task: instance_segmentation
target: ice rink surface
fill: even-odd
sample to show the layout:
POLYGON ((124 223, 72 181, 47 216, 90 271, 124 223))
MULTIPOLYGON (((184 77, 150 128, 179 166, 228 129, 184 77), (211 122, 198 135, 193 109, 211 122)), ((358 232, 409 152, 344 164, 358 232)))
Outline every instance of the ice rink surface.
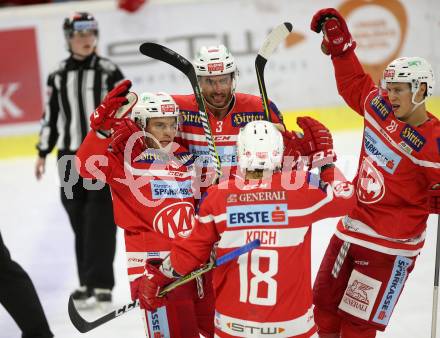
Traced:
MULTIPOLYGON (((96 338, 145 337, 138 310, 134 310, 86 334, 81 334, 72 326, 67 313, 67 303, 70 292, 78 285, 74 256, 73 235, 65 212, 61 205, 55 167, 55 159, 51 155, 48 159, 45 177, 38 183, 34 177, 35 158, 26 158, 0 161, 0 230, 4 240, 13 257, 30 275, 38 292, 52 330, 57 338, 67 338, 82 337, 96 338)), ((408 281, 402 296, 390 321, 390 325, 385 333, 379 333, 377 337, 420 338, 430 337, 437 218, 430 215, 425 246, 417 260, 415 268, 408 281)), ((358 152, 361 142, 361 134, 356 132, 335 133, 335 148, 338 155, 338 164, 349 179, 353 179, 358 161, 358 152)), ((130 301, 129 294, 122 231, 118 231, 118 246, 114 264, 116 279, 116 286, 114 290, 114 306, 118 307, 130 301)), ((314 224, 312 240, 312 274, 315 275, 327 244, 334 230, 337 219, 329 219, 314 224)), ((21 338, 20 331, 7 312, 0 305, 0 338, 21 338)), ((103 314, 90 312, 83 315, 89 318, 103 314)))

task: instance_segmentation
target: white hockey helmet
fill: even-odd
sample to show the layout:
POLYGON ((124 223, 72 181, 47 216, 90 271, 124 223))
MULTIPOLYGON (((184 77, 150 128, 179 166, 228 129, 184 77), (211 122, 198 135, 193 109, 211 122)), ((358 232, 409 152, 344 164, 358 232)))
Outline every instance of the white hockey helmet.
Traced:
POLYGON ((146 128, 147 124, 147 120, 151 118, 162 117, 175 117, 177 120, 179 117, 179 108, 175 101, 169 94, 163 92, 153 93, 149 92, 145 92, 140 95, 139 100, 133 108, 131 114, 131 119, 140 124, 142 128, 146 128))
POLYGON ((237 68, 234 58, 228 49, 224 45, 220 44, 219 46, 212 46, 208 47, 204 46, 200 48, 193 63, 195 68, 197 76, 212 76, 228 74, 236 72, 237 68))
POLYGON ((389 83, 407 83, 411 84, 411 91, 413 94, 413 103, 416 104, 414 101, 415 95, 419 88, 421 83, 426 83, 427 87, 426 96, 431 96, 433 93, 435 81, 433 71, 431 66, 424 58, 418 57, 402 57, 392 61, 385 69, 383 75, 383 80, 384 84, 389 83))
POLYGON ((244 128, 241 128, 238 137, 237 144, 238 166, 243 170, 247 170, 251 171, 258 170, 275 170, 281 168, 284 148, 283 139, 280 131, 270 122, 261 120, 249 122, 244 128))

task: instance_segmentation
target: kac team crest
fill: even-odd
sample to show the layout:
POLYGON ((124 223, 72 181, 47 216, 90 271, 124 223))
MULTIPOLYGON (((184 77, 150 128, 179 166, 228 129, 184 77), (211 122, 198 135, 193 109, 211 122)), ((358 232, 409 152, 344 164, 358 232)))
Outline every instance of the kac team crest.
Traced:
POLYGON ((184 238, 188 232, 192 229, 192 225, 194 221, 194 208, 192 204, 188 202, 179 202, 166 206, 157 213, 153 221, 153 226, 156 232, 161 233, 169 238, 175 238, 180 234, 182 234, 184 238))
POLYGON ((376 169, 369 157, 365 157, 363 161, 359 170, 359 179, 357 185, 357 194, 359 201, 366 204, 370 204, 375 203, 381 200, 385 193, 384 179, 382 173, 376 169))

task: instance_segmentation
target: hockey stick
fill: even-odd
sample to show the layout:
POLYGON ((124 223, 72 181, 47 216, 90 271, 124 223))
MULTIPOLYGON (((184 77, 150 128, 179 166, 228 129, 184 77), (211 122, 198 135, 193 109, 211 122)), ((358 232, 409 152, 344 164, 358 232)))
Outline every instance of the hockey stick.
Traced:
POLYGON ((133 309, 139 306, 139 300, 129 303, 95 320, 90 322, 86 320, 80 315, 75 306, 72 296, 70 295, 68 305, 68 312, 70 319, 72 323, 79 332, 85 333, 119 316, 124 314, 133 309))
MULTIPOLYGON (((84 333, 96 328, 97 327, 120 316, 137 307, 140 304, 138 300, 127 304, 93 321, 88 321, 81 317, 74 304, 72 296, 69 296, 68 311, 71 322, 79 332, 84 333)), ((257 239, 244 245, 216 259, 215 263, 210 263, 205 266, 190 273, 182 277, 163 289, 161 293, 163 295, 181 285, 182 285, 211 270, 217 266, 224 264, 251 250, 260 246, 260 240, 257 239)))
POLYGON ((146 42, 141 45, 139 49, 142 54, 167 63, 174 67, 186 75, 190 82, 199 108, 199 112, 206 139, 207 139, 209 155, 211 156, 214 162, 217 178, 221 177, 221 164, 215 145, 210 126, 205 104, 202 96, 197 77, 193 64, 176 52, 162 45, 154 43, 146 42))
POLYGON ((120 107, 115 114, 114 118, 118 119, 125 118, 131 111, 131 110, 138 100, 138 98, 137 94, 133 92, 130 92, 126 95, 127 103, 120 107))
POLYGON ((437 237, 436 242, 436 251, 435 262, 434 281, 433 300, 432 313, 431 334, 431 338, 436 338, 437 315, 438 313, 438 299, 439 277, 440 254, 440 232, 439 234, 440 226, 440 215, 438 215, 437 237))
POLYGON ((218 266, 223 264, 235 258, 260 246, 260 241, 257 239, 248 243, 243 246, 232 251, 220 257, 216 260, 184 276, 171 283, 163 288, 159 294, 159 296, 163 296, 177 287, 181 285, 185 284, 203 274, 213 269, 218 266))
POLYGON ((262 46, 259 51, 257 56, 255 60, 255 67, 258 81, 259 89, 263 104, 263 108, 266 116, 266 121, 271 121, 269 108, 268 105, 268 97, 264 79, 264 69, 269 57, 270 57, 278 45, 289 35, 292 30, 292 24, 288 22, 279 25, 272 30, 266 38, 262 46))

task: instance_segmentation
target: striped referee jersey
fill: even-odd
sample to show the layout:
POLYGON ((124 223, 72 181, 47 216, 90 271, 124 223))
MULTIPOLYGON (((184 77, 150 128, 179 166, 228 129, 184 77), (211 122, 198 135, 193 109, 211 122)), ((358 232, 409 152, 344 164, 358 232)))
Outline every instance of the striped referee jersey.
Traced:
POLYGON ((37 147, 40 157, 44 157, 52 151, 55 145, 59 151, 72 152, 76 151, 90 129, 89 124, 89 117, 105 96, 115 85, 123 79, 123 75, 119 68, 113 62, 94 53, 84 60, 79 61, 71 57, 62 61, 57 70, 50 74, 47 81, 48 93, 48 98, 41 122, 41 130, 37 147))

